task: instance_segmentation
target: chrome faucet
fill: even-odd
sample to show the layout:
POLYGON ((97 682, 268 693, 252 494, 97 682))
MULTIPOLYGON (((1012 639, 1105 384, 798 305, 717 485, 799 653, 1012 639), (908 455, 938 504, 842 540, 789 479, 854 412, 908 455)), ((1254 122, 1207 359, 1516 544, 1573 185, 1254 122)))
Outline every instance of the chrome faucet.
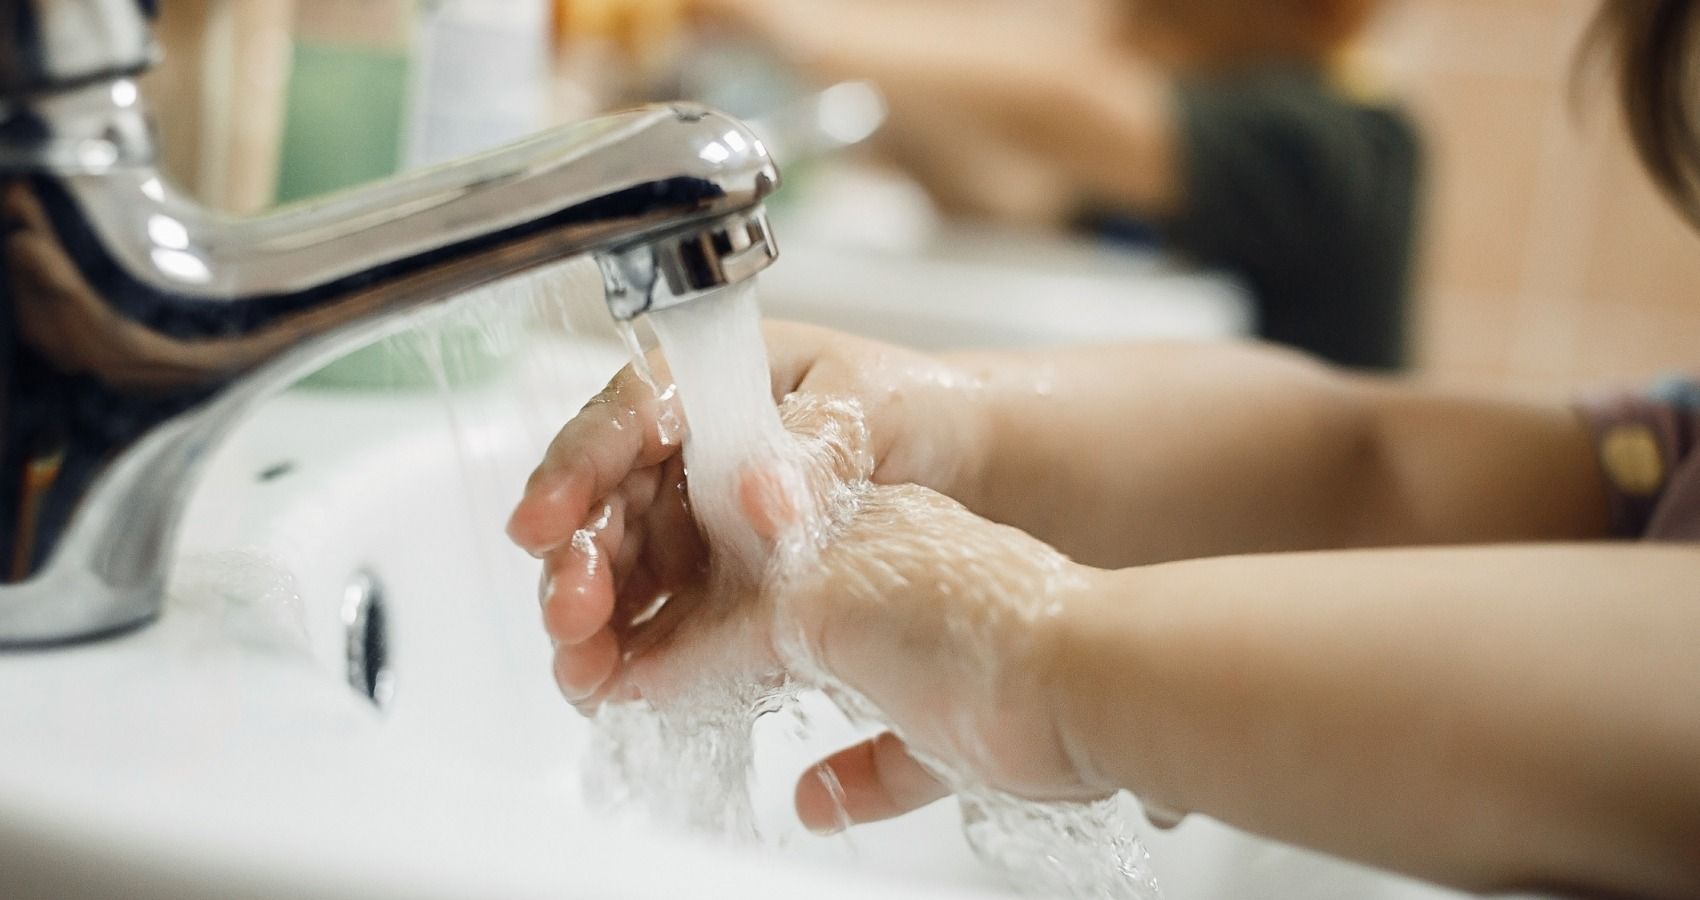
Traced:
POLYGON ((568 126, 483 155, 251 219, 208 212, 173 188, 155 167, 151 122, 133 79, 155 59, 144 3, 133 0, 0 0, 0 648, 48 645, 120 633, 157 617, 178 522, 206 452, 254 401, 359 344, 407 327, 403 314, 558 259, 590 253, 600 261, 610 313, 623 320, 749 278, 777 257, 761 201, 778 185, 778 173, 758 138, 736 120, 694 105, 652 106, 568 126))

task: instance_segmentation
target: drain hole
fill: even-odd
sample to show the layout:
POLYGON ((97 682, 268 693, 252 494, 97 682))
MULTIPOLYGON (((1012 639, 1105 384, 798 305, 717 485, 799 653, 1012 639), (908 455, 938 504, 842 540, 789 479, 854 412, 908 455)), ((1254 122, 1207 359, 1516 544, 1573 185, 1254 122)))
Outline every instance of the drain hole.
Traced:
POLYGON ((362 571, 355 574, 346 588, 342 613, 346 634, 347 681, 353 689, 382 709, 387 705, 393 694, 393 676, 389 664, 387 608, 381 581, 370 572, 362 571))
POLYGON ((256 480, 262 483, 274 481, 291 474, 296 468, 295 463, 288 461, 281 461, 263 469, 256 475, 256 480))

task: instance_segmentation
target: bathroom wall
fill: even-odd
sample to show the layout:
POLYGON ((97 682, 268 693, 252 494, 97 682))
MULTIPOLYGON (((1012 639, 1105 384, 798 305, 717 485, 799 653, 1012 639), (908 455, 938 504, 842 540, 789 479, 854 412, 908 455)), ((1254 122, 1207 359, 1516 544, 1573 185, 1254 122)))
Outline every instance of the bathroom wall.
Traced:
MULTIPOLYGON (((175 181, 207 205, 234 212, 254 212, 272 205, 278 197, 279 176, 293 140, 297 149, 304 145, 321 151, 319 159, 289 161, 299 180, 303 171, 339 186, 359 179, 355 176, 388 174, 396 166, 407 45, 419 0, 173 0, 161 4, 155 32, 165 52, 161 63, 141 81, 162 123, 163 165, 175 181), (326 100, 347 113, 341 144, 289 131, 290 104, 309 104, 326 93, 322 82, 335 78, 338 64, 357 73, 355 90, 342 83, 343 97, 326 100), (357 168, 367 147, 359 142, 387 144, 388 158, 378 167, 357 168), (355 175, 324 174, 324 158, 339 158, 355 175), (385 64, 402 74, 384 73, 385 64)), ((313 192, 297 186, 296 194, 313 192)))
POLYGON ((1424 370, 1442 381, 1503 384, 1546 391, 1677 370, 1700 371, 1700 241, 1665 207, 1637 168, 1602 76, 1583 81, 1575 93, 1571 76, 1578 40, 1597 5, 1593 0, 1396 0, 1374 41, 1429 133, 1431 186, 1423 261, 1418 356, 1424 370))

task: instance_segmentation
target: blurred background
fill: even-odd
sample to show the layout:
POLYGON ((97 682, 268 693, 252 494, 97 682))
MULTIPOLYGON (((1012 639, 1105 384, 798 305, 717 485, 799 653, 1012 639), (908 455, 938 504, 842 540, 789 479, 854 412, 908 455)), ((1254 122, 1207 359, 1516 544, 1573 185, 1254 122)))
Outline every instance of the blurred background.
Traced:
MULTIPOLYGON (((1350 57, 1351 80, 1409 115, 1422 147, 1406 344, 1408 364, 1427 379, 1553 393, 1650 377, 1689 366, 1700 323, 1700 259, 1692 236, 1640 175, 1602 78, 1575 72, 1579 45, 1597 4, 1588 0, 1390 0, 1373 8, 1328 50, 1329 62, 1350 57)), ((145 85, 162 119, 168 170, 206 203, 235 212, 256 211, 506 142, 541 128, 647 98, 691 95, 747 116, 781 109, 836 78, 809 79, 785 47, 690 25, 679 2, 512 0, 173 0, 162 7, 159 32, 168 57, 145 85)), ((928 192, 890 180, 819 181, 825 190, 885 193, 899 222, 963 215, 1000 215, 1042 228, 1056 218, 1030 209, 974 210, 915 167, 928 192)), ((1038 5, 1062 30, 1102 27, 1087 1, 1038 5)), ((1026 170, 990 168, 1006 189, 1026 170)), ((1016 9, 1022 0, 985 0, 987 9, 1016 9)), ((787 166, 787 178, 810 180, 809 166, 787 166)))
POLYGON ((1388 63, 1428 138, 1430 175, 1418 279, 1416 357, 1423 371, 1442 379, 1560 389, 1692 368, 1692 343, 1700 333, 1700 258, 1692 235, 1656 195, 1635 160, 1603 78, 1572 78, 1577 48, 1597 4, 1583 0, 1413 0, 1392 4, 1369 42, 1388 63))

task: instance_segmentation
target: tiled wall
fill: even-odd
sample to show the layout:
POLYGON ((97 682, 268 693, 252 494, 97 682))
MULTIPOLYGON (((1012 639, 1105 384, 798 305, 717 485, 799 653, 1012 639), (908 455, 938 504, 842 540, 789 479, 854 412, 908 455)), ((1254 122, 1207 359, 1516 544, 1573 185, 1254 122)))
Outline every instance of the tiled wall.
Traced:
POLYGON ((1700 240, 1665 206, 1636 167, 1603 76, 1573 82, 1572 70, 1581 36, 1597 4, 1591 0, 1395 0, 1373 43, 1406 91, 1429 136, 1431 178, 1423 254, 1418 358, 1425 371, 1441 381, 1503 384, 1545 391, 1651 376, 1680 368, 1700 373, 1700 240))

